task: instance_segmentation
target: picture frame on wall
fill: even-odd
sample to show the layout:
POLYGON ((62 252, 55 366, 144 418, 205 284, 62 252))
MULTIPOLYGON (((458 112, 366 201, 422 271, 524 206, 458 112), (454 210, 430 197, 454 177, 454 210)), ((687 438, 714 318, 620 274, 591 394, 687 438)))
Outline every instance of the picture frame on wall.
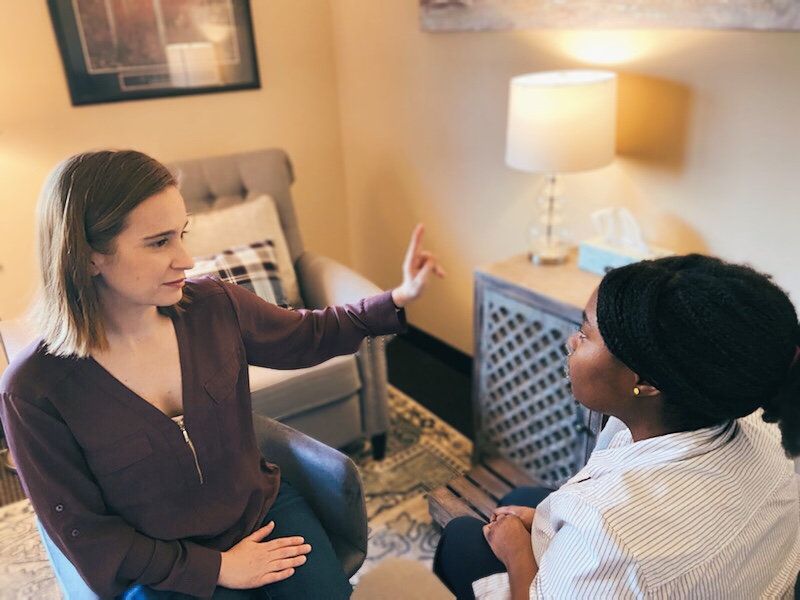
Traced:
POLYGON ((249 0, 48 0, 48 5, 64 67, 72 103, 76 106, 102 103, 261 88, 249 0))
POLYGON ((800 2, 793 0, 700 0, 678 2, 674 0, 560 0, 419 0, 421 29, 430 32, 541 29, 669 29, 795 31, 800 30, 800 2))

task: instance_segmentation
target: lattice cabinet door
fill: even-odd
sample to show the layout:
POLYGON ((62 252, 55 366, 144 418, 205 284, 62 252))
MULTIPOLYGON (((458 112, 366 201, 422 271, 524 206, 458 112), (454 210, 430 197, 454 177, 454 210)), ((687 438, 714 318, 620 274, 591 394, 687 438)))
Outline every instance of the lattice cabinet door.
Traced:
POLYGON ((509 285, 497 285, 494 279, 478 276, 476 280, 476 353, 474 391, 476 407, 476 461, 487 455, 500 457, 520 467, 531 477, 547 487, 558 487, 585 464, 599 428, 599 417, 575 402, 564 370, 567 338, 579 327, 580 310, 572 310, 569 317, 554 309, 547 299, 509 285))

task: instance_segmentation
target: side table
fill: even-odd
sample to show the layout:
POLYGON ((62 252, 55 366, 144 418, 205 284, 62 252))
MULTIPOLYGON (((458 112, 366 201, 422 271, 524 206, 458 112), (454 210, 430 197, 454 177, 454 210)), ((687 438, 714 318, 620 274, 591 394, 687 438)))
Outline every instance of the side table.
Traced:
POLYGON ((567 338, 580 326, 584 305, 602 278, 597 275, 580 270, 574 253, 566 264, 555 266, 532 265, 524 254, 475 269, 475 285, 473 395, 476 434, 473 457, 474 468, 465 475, 429 493, 429 510, 435 522, 441 526, 455 516, 469 514, 485 519, 505 492, 518 485, 533 485, 556 488, 578 471, 588 459, 602 424, 602 415, 589 411, 575 402, 563 371, 567 338))

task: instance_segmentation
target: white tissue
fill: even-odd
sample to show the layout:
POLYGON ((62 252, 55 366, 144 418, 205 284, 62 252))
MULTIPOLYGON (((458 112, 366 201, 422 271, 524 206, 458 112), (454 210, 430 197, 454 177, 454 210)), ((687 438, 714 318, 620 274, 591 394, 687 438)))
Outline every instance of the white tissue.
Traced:
POLYGON ((603 275, 611 269, 647 259, 651 259, 675 254, 671 251, 649 245, 644 241, 639 224, 627 208, 621 207, 611 207, 596 211, 590 216, 598 234, 597 236, 583 241, 580 245, 578 266, 584 270, 603 275))
POLYGON ((607 244, 624 248, 629 248, 641 253, 646 254, 650 252, 649 246, 643 240, 639 224, 627 208, 623 207, 611 207, 595 211, 591 216, 592 221, 598 234, 607 244))

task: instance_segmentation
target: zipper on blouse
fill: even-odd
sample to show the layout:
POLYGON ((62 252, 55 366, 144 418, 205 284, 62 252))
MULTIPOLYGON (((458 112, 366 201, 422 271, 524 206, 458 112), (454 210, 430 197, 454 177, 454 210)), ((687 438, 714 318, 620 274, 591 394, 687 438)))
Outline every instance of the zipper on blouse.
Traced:
POLYGON ((199 463, 195 447, 186 429, 183 418, 175 421, 179 426, 182 432, 184 438, 188 446, 192 453, 195 465, 201 486, 204 482, 204 479, 199 463))

